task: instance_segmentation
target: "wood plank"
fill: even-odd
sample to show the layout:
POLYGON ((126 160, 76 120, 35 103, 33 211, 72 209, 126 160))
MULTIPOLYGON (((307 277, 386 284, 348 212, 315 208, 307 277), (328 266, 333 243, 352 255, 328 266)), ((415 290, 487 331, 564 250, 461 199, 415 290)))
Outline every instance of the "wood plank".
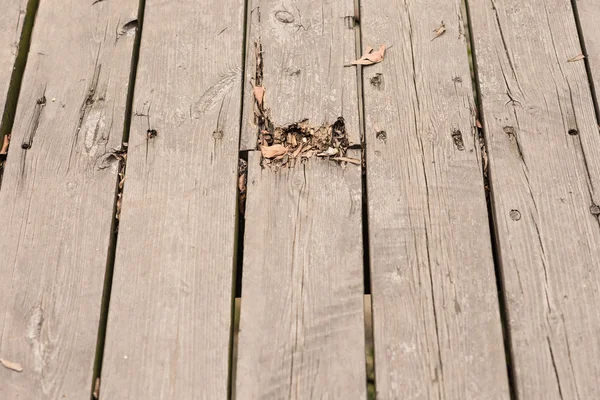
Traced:
MULTIPOLYGON (((11 0, 0 0, 0 8, 2 12, 0 16, 0 32, 4 32, 0 37, 0 111, 2 116, 5 109, 11 77, 19 49, 19 45, 27 6, 27 0, 21 0, 17 1, 11 0)), ((0 147, 1 147, 3 131, 0 126, 0 147)))
MULTIPOLYGON (((254 97, 252 86, 256 82, 255 53, 254 45, 262 40, 264 53, 263 58, 262 84, 266 89, 265 100, 270 118, 276 126, 285 126, 307 118, 313 127, 334 123, 341 114, 346 118, 346 126, 358 126, 356 68, 342 68, 355 59, 354 4, 352 0, 342 0, 338 6, 324 2, 319 6, 307 1, 252 0, 249 5, 250 10, 246 58, 244 105, 252 105, 254 97), (272 52, 275 44, 277 52, 272 52), (271 53, 265 50, 268 45, 271 53)), ((251 150, 257 148, 257 131, 254 121, 254 107, 244 106, 240 150, 251 150)), ((350 143, 360 144, 360 131, 356 129, 348 132, 350 143)))
POLYGON ((469 2, 487 141, 495 224, 504 283, 518 399, 600 399, 600 341, 600 291, 600 271, 597 267, 600 256, 600 226, 598 220, 600 197, 600 140, 584 61, 567 61, 582 53, 570 0, 495 1, 469 2))
POLYGON ((237 0, 186 1, 170 2, 147 0, 135 92, 126 177, 102 376, 101 399, 185 399, 190 398, 227 399, 232 306, 232 294, 236 225, 236 196, 241 92, 244 4, 237 0))
MULTIPOLYGON (((236 399, 327 398, 366 399, 365 342, 364 336, 361 210, 361 166, 347 164, 345 169, 333 161, 313 157, 302 163, 297 159, 294 168, 261 167, 260 152, 250 152, 244 247, 243 291, 236 377, 236 399)), ((282 3, 272 0, 257 0, 250 3, 251 21, 246 69, 247 81, 256 74, 255 42, 262 47, 262 83, 266 91, 264 110, 275 128, 307 120, 306 124, 316 128, 336 123, 342 116, 349 142, 360 143, 356 69, 343 67, 355 58, 355 47, 352 0, 325 2, 317 6, 309 0, 282 3)), ((250 149, 255 146, 257 129, 252 117, 256 109, 252 93, 245 92, 243 132, 250 149)), ((359 150, 348 150, 349 157, 360 158, 359 150)))
POLYGON ((600 89, 600 32, 597 28, 597 23, 600 19, 600 2, 593 0, 576 0, 577 13, 576 16, 578 17, 581 29, 582 37, 585 47, 585 51, 591 72, 593 84, 597 96, 600 89))
POLYGON ((366 399, 365 342, 364 330, 361 221, 361 189, 360 166, 351 165, 344 169, 332 161, 312 159, 304 164, 276 172, 260 166, 260 152, 251 152, 249 160, 249 167, 244 260, 243 287, 237 369, 237 399, 325 398, 340 399, 366 399))
POLYGON ((127 22, 136 18, 138 1, 103 2, 93 5, 77 1, 45 0, 40 4, 12 136, 13 145, 8 157, 0 198, 0 213, 3 217, 3 226, 0 232, 0 358, 21 364, 24 372, 19 373, 0 367, 0 399, 33 399, 90 398, 102 295, 111 232, 118 165, 110 150, 121 144, 135 29, 124 31, 127 22))
POLYGON ((365 107, 367 151, 367 183, 377 398, 388 399, 509 399, 509 393, 486 204, 484 194, 479 141, 475 126, 474 105, 460 0, 410 0, 402 2, 363 2, 361 13, 363 47, 393 44, 382 63, 364 69, 365 107), (446 29, 438 38, 435 33, 443 24, 446 29))

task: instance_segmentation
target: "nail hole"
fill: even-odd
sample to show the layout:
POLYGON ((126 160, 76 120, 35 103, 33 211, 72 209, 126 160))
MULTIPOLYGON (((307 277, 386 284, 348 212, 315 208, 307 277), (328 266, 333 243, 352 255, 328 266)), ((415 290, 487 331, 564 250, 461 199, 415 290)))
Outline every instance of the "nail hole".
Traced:
POLYGON ((380 88, 383 82, 383 75, 380 73, 376 73, 376 75, 371 78, 370 81, 371 85, 375 86, 376 88, 380 88))
POLYGON ((521 218, 521 214, 518 210, 514 209, 512 210, 511 210, 509 214, 512 220, 517 221, 519 221, 521 218))
POLYGON ((460 151, 464 151, 465 149, 464 143, 461 131, 455 128, 452 132, 451 136, 453 140, 455 147, 460 151))
POLYGON ((155 129, 148 129, 147 132, 147 136, 150 140, 151 139, 157 136, 158 133, 157 132, 155 129))
POLYGON ((574 135, 578 135, 578 133, 579 133, 577 129, 569 129, 568 132, 568 134, 574 136, 574 135))

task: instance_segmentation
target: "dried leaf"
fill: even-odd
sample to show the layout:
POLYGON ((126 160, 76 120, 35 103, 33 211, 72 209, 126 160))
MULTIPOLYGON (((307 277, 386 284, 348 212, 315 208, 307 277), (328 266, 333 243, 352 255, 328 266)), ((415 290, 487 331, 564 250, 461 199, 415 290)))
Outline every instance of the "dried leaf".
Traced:
POLYGON ((483 127, 479 119, 476 119, 476 127, 480 129, 484 128, 483 127))
POLYGON ((295 158, 301 153, 304 146, 304 144, 301 144, 297 149, 293 152, 292 157, 295 158))
POLYGON ((98 399, 99 398, 100 384, 100 377, 96 378, 93 394, 94 399, 98 399))
POLYGON ((386 44, 381 44, 378 51, 374 51, 373 47, 368 46, 360 59, 354 61, 350 64, 357 65, 371 65, 380 62, 384 60, 385 51, 386 49, 386 44))
POLYGON ((259 107, 262 107, 265 93, 265 88, 261 86, 254 86, 253 88, 253 92, 256 100, 259 107))
POLYGON ((3 144, 0 150, 0 155, 7 154, 8 149, 10 141, 10 135, 8 134, 4 136, 3 144))
POLYGON ((445 25, 443 21, 441 21, 441 26, 436 29, 432 31, 435 32, 435 36, 434 37, 431 41, 432 41, 441 36, 446 30, 445 25))
POLYGON ((575 62, 586 58, 585 55, 581 54, 578 55, 568 60, 568 62, 575 62))
POLYGON ((242 174, 238 178, 238 188, 240 193, 245 193, 246 189, 246 176, 242 174))
POLYGON ((308 159, 312 157, 316 154, 316 150, 308 150, 310 151, 306 151, 301 154, 301 158, 308 159))
POLYGON ((347 162, 357 165, 361 165, 361 160, 353 158, 343 157, 333 157, 335 158, 331 158, 331 160, 347 162))
POLYGON ((268 146, 261 146, 261 152, 263 157, 269 159, 276 158, 274 157, 282 156, 288 152, 287 148, 282 145, 278 144, 274 144, 276 145, 268 146))
POLYGON ((386 46, 387 45, 384 44, 380 45, 379 52, 381 56, 381 57, 383 61, 384 55, 385 57, 386 46))
POLYGON ((11 370, 18 372, 22 372, 23 370, 22 366, 18 363, 9 361, 8 360, 0 359, 0 363, 5 367, 11 370))
POLYGON ((322 157, 328 157, 333 156, 338 154, 339 150, 335 148, 329 147, 327 150, 318 154, 317 155, 317 156, 322 157))

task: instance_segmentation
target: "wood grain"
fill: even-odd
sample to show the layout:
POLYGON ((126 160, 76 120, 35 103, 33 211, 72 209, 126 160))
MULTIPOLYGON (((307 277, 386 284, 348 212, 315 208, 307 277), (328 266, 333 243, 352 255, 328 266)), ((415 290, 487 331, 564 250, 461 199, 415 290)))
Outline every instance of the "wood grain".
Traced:
POLYGON ((244 249, 243 292, 238 353, 236 399, 299 399, 318 398, 341 399, 366 399, 365 343, 364 334, 361 218, 361 183, 359 166, 350 165, 345 169, 333 162, 314 158, 291 169, 276 171, 260 167, 260 152, 251 152, 249 160, 248 195, 244 249))
POLYGON ((135 92, 126 177, 102 376, 101 399, 227 399, 236 223, 236 199, 243 41, 243 2, 235 0, 188 1, 168 2, 147 0, 135 92))
POLYGON ((482 174, 479 142, 475 126, 473 97, 460 0, 408 0, 401 2, 363 2, 361 16, 363 46, 392 45, 382 63, 364 69, 368 205, 377 399, 509 399, 509 391, 482 174), (445 29, 437 39, 435 31, 442 27, 442 20, 445 29))
MULTIPOLYGON (((245 228, 243 290, 236 381, 236 399, 325 398, 366 399, 365 353, 362 299, 363 293, 361 215, 361 172, 358 166, 349 164, 345 170, 334 162, 312 158, 304 164, 297 162, 295 168, 276 171, 260 167, 260 155, 251 151, 249 161, 248 198, 245 228)), ((360 143, 356 69, 343 67, 355 59, 354 20, 353 1, 324 1, 317 5, 308 0, 296 1, 255 0, 250 3, 246 80, 251 82, 256 72, 255 43, 260 43, 263 53, 262 82, 266 90, 265 107, 274 126, 282 126, 308 119, 310 125, 332 124, 340 117, 344 118, 346 131, 351 142, 360 143)), ((257 129, 253 122, 254 101, 250 83, 245 83, 242 148, 255 148, 257 129)), ((352 157, 360 157, 357 150, 352 157)))
POLYGON ((0 367, 0 399, 39 399, 90 398, 101 302, 113 214, 118 164, 109 152, 121 144, 131 58, 135 31, 121 31, 122 26, 137 16, 138 1, 103 2, 93 5, 79 1, 43 0, 39 7, 12 136, 12 147, 8 157, 0 198, 0 213, 3 217, 0 239, 0 358, 21 364, 23 373, 0 367))
MULTIPOLYGON (((2 12, 0 15, 0 32, 3 32, 0 36, 0 113, 4 112, 7 99, 11 77, 19 49, 19 45, 27 6, 27 0, 21 0, 17 1, 11 0, 0 0, 0 9, 2 12)), ((0 128, 0 148, 2 141, 2 128, 0 128)))
POLYGON ((497 1, 469 2, 488 151, 495 225, 506 297, 517 394, 520 399, 600 399, 600 341, 600 295, 599 291, 600 227, 598 219, 600 199, 600 138, 584 62, 568 62, 582 52, 571 4, 569 0, 497 1))
POLYGON ((311 125, 316 127, 326 124, 333 124, 339 116, 344 116, 349 132, 350 143, 360 144, 360 133, 358 128, 356 67, 343 68, 355 59, 354 0, 324 0, 319 4, 309 1, 252 0, 249 4, 249 24, 247 41, 243 122, 240 149, 245 150, 255 149, 257 142, 257 130, 254 124, 253 93, 252 87, 256 71, 256 61, 255 43, 262 43, 264 54, 263 85, 266 89, 265 106, 274 126, 284 126, 308 119, 311 125))
POLYGON ((581 29, 582 39, 585 46, 585 54, 590 67, 593 86, 597 96, 600 89, 600 30, 598 30, 597 24, 600 19, 600 2, 593 0, 576 0, 577 14, 581 29))

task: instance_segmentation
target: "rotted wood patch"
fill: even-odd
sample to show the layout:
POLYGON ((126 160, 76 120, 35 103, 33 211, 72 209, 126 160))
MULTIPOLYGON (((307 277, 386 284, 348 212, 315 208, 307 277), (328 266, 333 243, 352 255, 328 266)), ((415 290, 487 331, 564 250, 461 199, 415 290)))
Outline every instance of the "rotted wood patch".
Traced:
POLYGON ((257 147, 261 153, 261 165, 277 169, 282 168, 294 168, 298 162, 305 162, 314 156, 329 159, 344 166, 348 163, 359 165, 363 164, 360 159, 347 156, 348 149, 361 148, 361 145, 352 145, 348 139, 344 117, 340 116, 331 124, 323 124, 319 126, 311 126, 310 121, 306 119, 284 126, 275 126, 270 117, 270 110, 265 106, 266 90, 263 83, 263 52, 261 43, 257 40, 254 44, 256 57, 255 66, 255 73, 253 85, 254 101, 254 122, 258 129, 257 147))

